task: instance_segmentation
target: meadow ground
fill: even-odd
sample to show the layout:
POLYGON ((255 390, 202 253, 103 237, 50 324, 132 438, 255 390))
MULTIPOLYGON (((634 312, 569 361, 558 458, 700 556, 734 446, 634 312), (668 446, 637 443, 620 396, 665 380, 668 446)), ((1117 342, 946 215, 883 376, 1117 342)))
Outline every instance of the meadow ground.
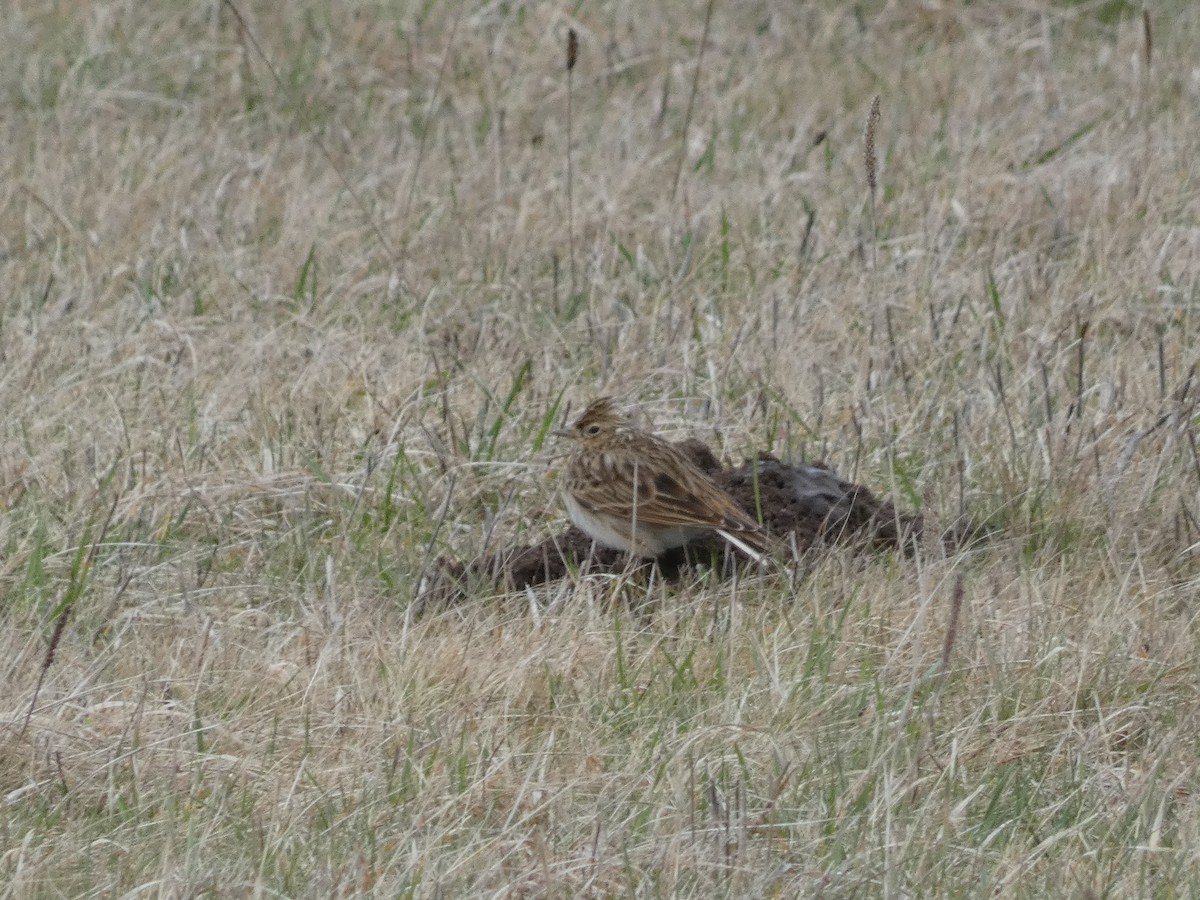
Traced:
POLYGON ((270 4, 170 3, 12 1, 0 30, 0 766, 0 896, 969 896, 1200 897, 1198 361, 1200 5, 1119 3, 718 3, 685 2, 588 4, 270 4), (698 436, 734 463, 761 450, 825 462, 942 528, 969 519, 988 539, 958 550, 928 539, 913 557, 840 550, 727 583, 699 570, 674 584, 595 574, 513 594, 481 582, 463 602, 414 614, 418 575, 441 553, 468 560, 507 542, 531 543, 563 527, 549 429, 597 392, 613 392, 669 437, 698 436), (863 123, 879 94, 874 203, 864 170, 863 123), (569 26, 581 39, 569 91, 563 50, 569 26))

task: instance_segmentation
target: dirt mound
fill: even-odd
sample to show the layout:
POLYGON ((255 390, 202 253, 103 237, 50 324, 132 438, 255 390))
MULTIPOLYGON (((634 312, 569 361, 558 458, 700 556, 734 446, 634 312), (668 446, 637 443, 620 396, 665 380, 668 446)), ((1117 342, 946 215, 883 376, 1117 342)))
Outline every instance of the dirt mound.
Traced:
MULTIPOLYGON (((920 516, 897 511, 891 503, 877 499, 867 488, 845 481, 833 470, 819 463, 786 464, 767 452, 736 467, 724 470, 708 446, 695 439, 676 444, 753 516, 760 511, 764 527, 785 554, 803 553, 823 543, 852 544, 867 547, 908 550, 920 536, 924 526, 920 516)), ((445 558, 439 559, 421 596, 447 598, 465 595, 468 585, 482 580, 514 589, 558 580, 572 571, 622 571, 628 563, 622 552, 597 546, 581 531, 573 526, 535 545, 511 546, 468 564, 445 558)), ((709 540, 695 542, 687 548, 670 552, 656 562, 669 578, 690 561, 701 564, 724 557, 724 542, 716 536, 709 540)))

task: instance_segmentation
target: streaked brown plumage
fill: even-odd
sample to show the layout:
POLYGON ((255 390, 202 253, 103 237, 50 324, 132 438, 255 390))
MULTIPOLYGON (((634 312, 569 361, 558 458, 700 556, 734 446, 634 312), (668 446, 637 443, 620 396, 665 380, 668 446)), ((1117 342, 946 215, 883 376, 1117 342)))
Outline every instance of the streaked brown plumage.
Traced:
POLYGON ((645 557, 655 557, 714 531, 757 561, 765 544, 760 527, 715 482, 672 444, 637 427, 618 411, 611 397, 602 397, 591 402, 569 429, 554 432, 576 442, 566 466, 564 484, 567 508, 573 523, 598 543, 645 557))

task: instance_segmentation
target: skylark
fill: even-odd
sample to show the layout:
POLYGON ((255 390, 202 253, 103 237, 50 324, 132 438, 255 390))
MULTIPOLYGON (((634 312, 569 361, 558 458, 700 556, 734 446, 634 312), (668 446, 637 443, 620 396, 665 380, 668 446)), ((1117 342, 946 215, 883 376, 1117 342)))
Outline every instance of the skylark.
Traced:
POLYGON ((714 531, 756 561, 762 561, 765 542, 760 525, 749 516, 705 473, 672 444, 638 427, 619 413, 611 397, 602 397, 591 402, 569 429, 554 432, 576 443, 565 468, 565 500, 571 521, 597 543, 644 557, 656 557, 714 531))

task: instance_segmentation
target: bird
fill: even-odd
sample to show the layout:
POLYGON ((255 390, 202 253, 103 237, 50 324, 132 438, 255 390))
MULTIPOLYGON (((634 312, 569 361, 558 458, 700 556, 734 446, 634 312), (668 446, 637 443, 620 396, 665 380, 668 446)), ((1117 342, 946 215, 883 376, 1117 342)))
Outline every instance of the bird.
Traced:
POLYGON ((564 501, 572 522, 598 544, 645 558, 654 558, 714 532, 757 562, 762 562, 766 544, 763 529, 725 491, 673 444, 637 426, 619 411, 612 397, 606 396, 592 400, 570 427, 553 433, 574 442, 564 470, 564 501))

